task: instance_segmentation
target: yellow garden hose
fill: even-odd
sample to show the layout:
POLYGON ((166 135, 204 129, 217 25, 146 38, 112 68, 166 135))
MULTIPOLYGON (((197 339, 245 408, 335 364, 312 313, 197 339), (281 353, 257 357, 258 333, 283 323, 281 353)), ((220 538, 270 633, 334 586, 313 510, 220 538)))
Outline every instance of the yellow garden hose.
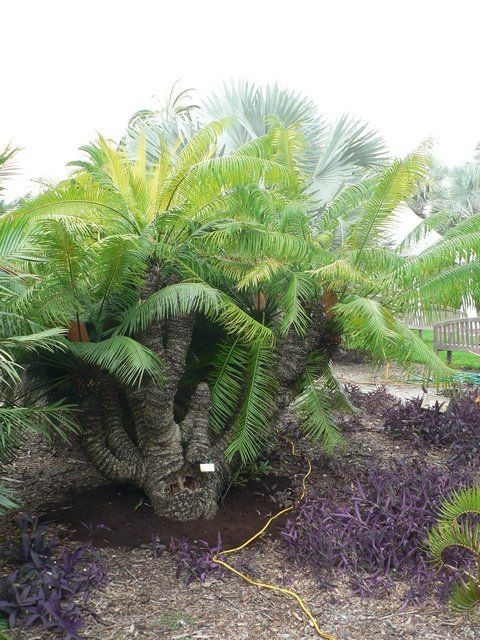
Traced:
MULTIPOLYGON (((292 590, 255 580, 239 571, 226 562, 217 557, 212 557, 213 561, 243 579, 250 584, 255 586, 261 588, 284 594, 294 599, 310 621, 318 636, 325 640, 337 640, 334 636, 325 633, 320 629, 315 617, 300 596, 292 590)), ((272 522, 284 514, 293 510, 293 505, 283 509, 269 519, 263 527, 259 531, 240 546, 223 551, 221 555, 226 555, 234 553, 244 549, 265 532, 272 522)), ((306 481, 312 472, 311 462, 307 459, 307 472, 302 479, 302 492, 299 499, 303 500, 307 492, 306 481)), ((296 455, 295 444, 289 440, 292 450, 292 455, 296 455)))

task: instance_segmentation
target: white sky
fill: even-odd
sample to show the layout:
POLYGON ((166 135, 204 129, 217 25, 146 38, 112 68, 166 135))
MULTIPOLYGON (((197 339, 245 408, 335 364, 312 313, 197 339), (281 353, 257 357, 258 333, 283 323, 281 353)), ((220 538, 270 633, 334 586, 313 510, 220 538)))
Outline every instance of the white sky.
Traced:
POLYGON ((22 174, 11 180, 7 199, 31 190, 33 178, 59 179, 67 175, 66 162, 79 157, 78 147, 94 138, 96 131, 118 139, 131 115, 140 108, 153 107, 178 78, 182 87, 195 87, 206 93, 224 80, 241 77, 260 82, 275 81, 312 96, 324 113, 334 118, 345 111, 367 120, 384 135, 393 153, 402 156, 428 135, 435 137, 438 157, 451 166, 469 160, 480 137, 479 26, 480 4, 477 0, 176 0, 0 0, 0 147, 9 142, 24 148, 19 160, 22 174))

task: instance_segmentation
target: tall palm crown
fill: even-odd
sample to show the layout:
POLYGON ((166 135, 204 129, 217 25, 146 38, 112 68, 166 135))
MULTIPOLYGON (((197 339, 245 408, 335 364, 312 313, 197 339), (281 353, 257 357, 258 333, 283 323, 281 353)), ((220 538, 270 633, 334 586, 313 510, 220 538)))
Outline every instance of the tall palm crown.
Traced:
POLYGON ((303 148, 296 158, 306 180, 306 187, 315 192, 317 201, 327 203, 346 185, 356 180, 367 170, 379 167, 386 158, 386 147, 380 136, 358 120, 344 115, 331 124, 321 115, 313 102, 298 93, 284 89, 275 84, 262 87, 243 81, 224 86, 223 91, 210 95, 202 105, 208 118, 232 116, 223 138, 227 148, 234 148, 256 138, 263 136, 277 120, 286 128, 295 127, 302 136, 303 148))

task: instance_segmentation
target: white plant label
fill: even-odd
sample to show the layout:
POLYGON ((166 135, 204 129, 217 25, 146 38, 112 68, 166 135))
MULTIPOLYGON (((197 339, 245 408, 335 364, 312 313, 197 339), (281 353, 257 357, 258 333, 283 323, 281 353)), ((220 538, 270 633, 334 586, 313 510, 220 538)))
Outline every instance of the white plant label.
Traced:
POLYGON ((210 473, 215 471, 215 467, 214 463, 200 463, 200 471, 203 473, 210 473))

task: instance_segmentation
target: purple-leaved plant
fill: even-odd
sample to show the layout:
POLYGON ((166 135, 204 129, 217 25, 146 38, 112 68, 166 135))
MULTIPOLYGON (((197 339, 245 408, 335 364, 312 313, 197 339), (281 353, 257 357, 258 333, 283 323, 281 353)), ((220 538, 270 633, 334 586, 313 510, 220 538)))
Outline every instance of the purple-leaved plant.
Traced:
POLYGON ((349 384, 345 386, 345 390, 351 403, 357 408, 378 416, 382 416, 396 404, 396 398, 388 392, 386 386, 378 386, 369 391, 364 391, 356 385, 349 384))
POLYGON ((480 393, 478 389, 471 389, 454 395, 447 410, 443 412, 441 402, 429 408, 422 408, 422 398, 414 398, 403 402, 399 402, 385 414, 384 430, 395 437, 407 438, 422 446, 430 446, 448 448, 450 452, 450 458, 452 463, 460 465, 468 465, 477 460, 480 452, 480 393))
POLYGON ((213 559, 217 557, 221 558, 221 553, 223 548, 220 533, 218 533, 217 542, 217 546, 211 547, 206 541, 191 541, 186 538, 178 539, 172 539, 170 545, 170 550, 174 557, 177 564, 176 575, 177 579, 184 576, 186 586, 196 580, 203 582, 209 577, 216 577, 221 566, 213 559))
POLYGON ((80 629, 84 621, 82 609, 89 599, 91 591, 105 582, 106 574, 98 559, 94 549, 90 543, 68 550, 59 551, 58 542, 54 537, 48 536, 46 527, 39 524, 37 518, 27 517, 20 522, 20 539, 9 543, 0 549, 2 555, 10 564, 15 564, 17 568, 0 581, 0 611, 7 619, 9 628, 21 625, 29 627, 37 626, 42 630, 52 633, 54 637, 64 640, 81 640, 80 629))
POLYGON ((301 565, 309 567, 323 586, 331 585, 336 568, 345 571, 349 577, 353 591, 361 595, 380 595, 391 586, 395 577, 407 581, 410 587, 405 601, 416 601, 443 588, 444 578, 435 574, 430 566, 424 548, 425 533, 435 523, 437 507, 449 490, 460 487, 469 480, 465 473, 443 470, 416 463, 397 462, 388 470, 375 465, 366 472, 365 478, 338 489, 330 489, 325 492, 321 487, 311 487, 306 500, 298 504, 282 533, 290 558, 301 565))

